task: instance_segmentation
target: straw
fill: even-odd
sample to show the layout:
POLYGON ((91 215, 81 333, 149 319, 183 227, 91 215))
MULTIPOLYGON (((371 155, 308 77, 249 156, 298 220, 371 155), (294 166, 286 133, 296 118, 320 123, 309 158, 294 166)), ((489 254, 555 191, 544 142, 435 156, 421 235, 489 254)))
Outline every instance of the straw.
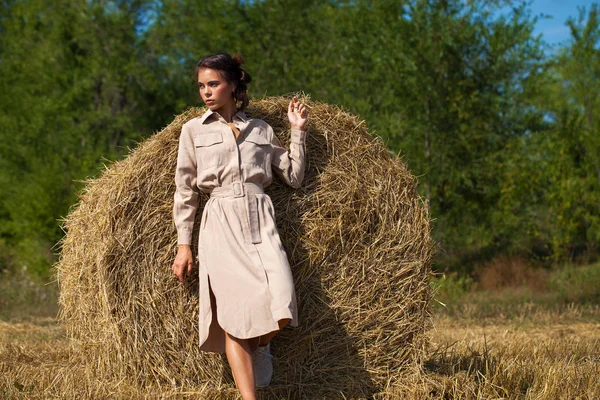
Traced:
MULTIPOLYGON (((276 179, 266 190, 275 204, 277 225, 293 271, 299 309, 299 328, 285 328, 272 342, 275 370, 271 386, 261 392, 268 398, 368 397, 387 391, 407 366, 413 365, 420 353, 430 321, 431 288, 428 280, 434 247, 427 207, 417 193, 417 181, 398 157, 393 157, 381 141, 369 133, 364 122, 339 108, 303 99, 310 107, 305 181, 300 189, 292 189, 276 179)), ((124 159, 111 165, 96 179, 90 180, 63 226, 66 231, 56 269, 60 285, 60 317, 70 336, 86 354, 84 366, 97 381, 123 379, 141 385, 149 383, 167 387, 203 387, 209 390, 230 390, 234 383, 224 356, 198 350, 198 282, 194 279, 182 286, 171 273, 177 237, 172 217, 175 169, 181 124, 202 114, 206 110, 193 107, 175 118, 171 124, 142 143, 124 159)), ((274 97, 251 102, 245 113, 268 122, 285 145, 289 145, 288 98, 274 97)), ((194 243, 202 209, 207 197, 201 197, 195 226, 194 243)))

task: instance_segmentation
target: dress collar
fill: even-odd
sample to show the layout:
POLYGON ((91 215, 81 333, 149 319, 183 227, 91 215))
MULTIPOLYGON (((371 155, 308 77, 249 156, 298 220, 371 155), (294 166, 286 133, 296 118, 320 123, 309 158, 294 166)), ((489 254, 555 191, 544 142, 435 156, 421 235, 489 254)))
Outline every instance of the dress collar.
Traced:
MULTIPOLYGON (((207 109, 207 110, 200 118, 200 124, 204 124, 206 120, 214 114, 216 114, 217 119, 218 118, 222 118, 219 114, 214 111, 207 109)), ((247 122, 249 119, 243 111, 239 110, 233 117, 234 119, 236 118, 242 121, 243 122, 247 122)))

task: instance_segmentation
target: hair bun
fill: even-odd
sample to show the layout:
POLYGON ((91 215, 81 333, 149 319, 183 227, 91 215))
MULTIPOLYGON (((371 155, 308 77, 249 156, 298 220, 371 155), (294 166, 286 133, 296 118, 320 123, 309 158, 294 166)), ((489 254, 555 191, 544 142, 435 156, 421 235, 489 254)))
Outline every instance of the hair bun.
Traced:
POLYGON ((241 55, 236 53, 232 57, 235 63, 240 67, 244 64, 244 61, 241 55))

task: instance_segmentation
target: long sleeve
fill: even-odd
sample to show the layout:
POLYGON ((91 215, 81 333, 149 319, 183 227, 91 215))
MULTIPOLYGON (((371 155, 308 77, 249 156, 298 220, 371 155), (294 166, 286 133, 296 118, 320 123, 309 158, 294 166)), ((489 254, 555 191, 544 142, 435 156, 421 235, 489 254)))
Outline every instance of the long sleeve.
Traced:
POLYGON ((188 127, 184 125, 180 136, 177 163, 175 178, 176 188, 174 199, 173 215, 178 235, 178 245, 186 244, 191 246, 194 220, 198 205, 197 166, 195 152, 195 148, 192 135, 188 127))
POLYGON ((273 169, 277 174, 281 178, 289 185, 295 188, 299 188, 304 178, 305 160, 305 151, 306 131, 296 129, 292 128, 291 133, 290 148, 289 152, 284 148, 279 140, 270 127, 269 127, 272 147, 273 145, 273 156, 272 161, 273 169))

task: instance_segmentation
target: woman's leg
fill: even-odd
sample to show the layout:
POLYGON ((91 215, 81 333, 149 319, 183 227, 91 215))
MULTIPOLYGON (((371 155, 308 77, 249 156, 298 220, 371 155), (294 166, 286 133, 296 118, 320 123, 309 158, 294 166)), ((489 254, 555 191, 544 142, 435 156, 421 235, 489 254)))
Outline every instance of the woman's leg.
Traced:
POLYGON ((276 334, 286 326, 290 321, 290 319, 283 319, 278 321, 279 329, 258 337, 250 339, 250 348, 251 352, 256 351, 258 345, 263 346, 270 342, 276 334))
POLYGON ((259 343, 260 347, 261 346, 265 345, 270 342, 273 337, 289 323, 290 319, 283 319, 278 321, 279 329, 271 332, 267 334, 260 336, 259 343))
POLYGON ((232 336, 225 332, 225 348, 228 361, 230 366, 237 386, 243 400, 255 400, 256 395, 250 344, 251 339, 240 339, 232 336))

